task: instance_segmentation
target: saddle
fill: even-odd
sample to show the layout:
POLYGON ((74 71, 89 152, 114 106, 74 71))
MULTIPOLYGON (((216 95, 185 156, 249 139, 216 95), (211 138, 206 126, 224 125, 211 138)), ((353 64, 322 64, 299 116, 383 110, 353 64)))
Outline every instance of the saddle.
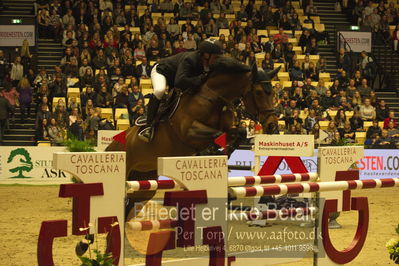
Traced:
MULTIPOLYGON (((172 89, 169 93, 162 98, 161 101, 157 114, 154 120, 155 125, 168 119, 172 117, 178 106, 182 95, 182 92, 178 89, 172 89)), ((137 118, 135 122, 135 125, 139 127, 143 127, 147 125, 146 116, 142 116, 138 118, 137 118)))

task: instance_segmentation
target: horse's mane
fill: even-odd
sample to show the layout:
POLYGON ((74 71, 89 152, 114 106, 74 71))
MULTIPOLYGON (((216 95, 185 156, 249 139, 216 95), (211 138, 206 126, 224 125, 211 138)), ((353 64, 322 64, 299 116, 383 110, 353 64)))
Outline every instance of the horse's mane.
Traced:
POLYGON ((231 57, 223 56, 222 56, 217 59, 217 61, 211 66, 210 70, 211 76, 213 76, 223 74, 234 74, 247 73, 251 71, 250 67, 246 65, 231 57))

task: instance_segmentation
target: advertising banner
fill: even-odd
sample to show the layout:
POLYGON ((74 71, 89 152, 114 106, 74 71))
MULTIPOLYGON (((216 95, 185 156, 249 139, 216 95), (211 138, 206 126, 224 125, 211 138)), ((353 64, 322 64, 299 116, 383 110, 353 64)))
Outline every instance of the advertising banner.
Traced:
POLYGON ((65 147, 12 147, 4 146, 0 148, 0 181, 14 183, 23 183, 33 181, 44 181, 50 183, 70 182, 70 175, 60 170, 55 170, 53 167, 53 153, 64 151, 65 147))
POLYGON ((35 46, 35 26, 33 25, 1 25, 0 30, 0 46, 13 46, 18 47, 22 46, 23 40, 28 40, 30 46, 35 46))
POLYGON ((112 143, 113 139, 114 136, 122 132, 123 131, 117 130, 99 130, 98 133, 97 150, 100 151, 104 151, 108 145, 112 143))
POLYGON ((279 156, 283 155, 286 156, 312 156, 314 148, 314 137, 311 135, 260 135, 255 135, 255 148, 256 154, 260 155, 279 156))
MULTIPOLYGON (((354 52, 363 52, 361 51, 371 52, 372 36, 371 32, 353 31, 340 31, 340 32, 345 39, 349 44, 351 48, 354 52)), ((342 39, 338 40, 341 42, 341 47, 345 47, 343 45, 343 41, 342 39)), ((339 35, 336 37, 340 38, 339 35)))
MULTIPOLYGON (((366 149, 364 152, 364 156, 356 163, 360 171, 360 179, 363 179, 378 178, 376 179, 398 177, 399 175, 399 155, 398 150, 394 149, 381 150, 373 149, 366 149)), ((252 166, 254 163, 254 152, 247 150, 236 150, 229 159, 229 165, 252 166)), ((314 150, 314 156, 308 157, 301 157, 301 158, 309 172, 317 172, 317 150, 314 150)), ((280 166, 276 174, 287 174, 292 172, 284 160, 280 165, 280 166)), ((245 171, 231 170, 228 176, 240 176, 253 175, 252 171, 245 171)), ((266 156, 261 156, 261 166, 266 159, 266 156)))

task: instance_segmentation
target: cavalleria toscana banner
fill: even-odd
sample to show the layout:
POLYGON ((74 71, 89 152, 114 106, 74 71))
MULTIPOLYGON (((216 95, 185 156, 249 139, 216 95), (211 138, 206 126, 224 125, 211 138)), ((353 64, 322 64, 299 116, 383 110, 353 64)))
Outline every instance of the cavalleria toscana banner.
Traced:
POLYGON ((53 153, 65 151, 65 147, 14 147, 2 146, 0 149, 0 182, 21 183, 42 181, 50 183, 69 182, 71 176, 65 172, 60 170, 55 170, 53 167, 53 153))

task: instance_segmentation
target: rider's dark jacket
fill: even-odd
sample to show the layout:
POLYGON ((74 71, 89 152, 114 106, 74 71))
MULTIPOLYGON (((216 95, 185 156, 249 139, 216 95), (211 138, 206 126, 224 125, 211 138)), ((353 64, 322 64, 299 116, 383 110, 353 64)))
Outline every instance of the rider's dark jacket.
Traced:
POLYGON ((177 88, 185 90, 186 89, 193 88, 191 89, 199 88, 206 79, 206 75, 202 64, 200 52, 196 51, 191 52, 185 52, 174 55, 163 59, 158 63, 157 68, 157 72, 165 76, 167 80, 168 85, 172 88, 176 87, 177 88))

